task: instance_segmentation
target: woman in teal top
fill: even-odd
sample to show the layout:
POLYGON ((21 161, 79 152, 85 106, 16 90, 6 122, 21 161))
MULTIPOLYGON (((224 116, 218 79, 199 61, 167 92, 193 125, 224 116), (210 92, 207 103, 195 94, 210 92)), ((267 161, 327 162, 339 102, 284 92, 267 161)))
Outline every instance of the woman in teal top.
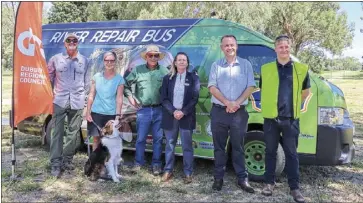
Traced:
POLYGON ((90 91, 88 99, 86 119, 88 120, 87 127, 88 135, 94 137, 93 142, 93 151, 97 148, 100 142, 99 133, 100 133, 96 127, 93 122, 95 122, 98 126, 102 127, 110 120, 115 120, 121 117, 121 113, 123 100, 124 80, 122 76, 116 72, 116 67, 115 67, 117 56, 114 52, 106 52, 103 56, 104 70, 95 74, 92 78, 91 83, 90 91))

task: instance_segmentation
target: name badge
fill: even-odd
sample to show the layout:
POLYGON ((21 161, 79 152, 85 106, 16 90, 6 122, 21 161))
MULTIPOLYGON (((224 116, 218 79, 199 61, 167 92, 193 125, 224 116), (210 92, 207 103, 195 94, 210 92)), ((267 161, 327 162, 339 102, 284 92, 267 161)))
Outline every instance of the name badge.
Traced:
POLYGON ((189 83, 185 83, 185 86, 189 86, 190 84, 189 83))

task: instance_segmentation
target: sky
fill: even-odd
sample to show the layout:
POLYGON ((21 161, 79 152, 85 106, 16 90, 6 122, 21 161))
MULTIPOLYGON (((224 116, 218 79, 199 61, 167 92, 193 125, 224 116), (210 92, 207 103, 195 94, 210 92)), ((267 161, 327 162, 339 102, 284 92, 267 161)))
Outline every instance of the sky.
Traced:
POLYGON ((361 2, 340 2, 341 9, 347 12, 348 18, 348 22, 353 22, 355 23, 355 27, 354 36, 351 48, 348 48, 343 51, 343 56, 350 56, 354 57, 359 58, 362 63, 363 61, 363 33, 359 32, 361 28, 363 31, 363 20, 360 19, 360 17, 363 17, 363 13, 361 5, 361 2))
MULTIPOLYGON (((360 29, 363 29, 363 20, 360 19, 360 17, 363 17, 363 13, 361 5, 361 2, 340 2, 341 10, 346 12, 348 16, 348 21, 349 23, 354 22, 355 24, 355 28, 353 41, 351 47, 345 49, 342 54, 344 56, 351 56, 357 58, 363 63, 363 33, 360 32, 360 29)), ((48 9, 53 5, 49 2, 45 2, 43 6, 47 9, 48 9)))

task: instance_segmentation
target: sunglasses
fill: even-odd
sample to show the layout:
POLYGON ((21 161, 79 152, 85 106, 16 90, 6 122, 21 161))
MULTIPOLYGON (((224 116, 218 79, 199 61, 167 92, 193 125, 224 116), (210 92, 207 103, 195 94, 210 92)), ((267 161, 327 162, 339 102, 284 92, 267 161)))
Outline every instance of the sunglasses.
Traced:
POLYGON ((277 41, 281 39, 291 39, 286 35, 282 35, 280 36, 279 36, 274 40, 277 41))
POLYGON ((74 38, 75 39, 69 39, 69 38, 64 41, 67 43, 72 43, 70 42, 74 43, 78 43, 78 39, 74 38))
POLYGON ((158 54, 147 54, 148 58, 153 58, 151 57, 158 58, 161 56, 158 54))
POLYGON ((105 63, 114 63, 116 61, 114 60, 104 60, 105 63))

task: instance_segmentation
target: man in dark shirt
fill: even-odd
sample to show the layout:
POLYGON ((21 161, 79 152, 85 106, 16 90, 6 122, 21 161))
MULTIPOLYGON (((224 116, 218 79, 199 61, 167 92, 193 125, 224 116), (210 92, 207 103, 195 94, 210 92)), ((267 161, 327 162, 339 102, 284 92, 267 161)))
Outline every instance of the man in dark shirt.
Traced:
POLYGON ((265 186, 262 191, 262 195, 271 196, 275 185, 276 153, 282 133, 282 145, 286 159, 286 171, 288 178, 288 182, 290 189, 290 193, 296 202, 304 202, 304 198, 299 189, 299 162, 297 153, 298 139, 300 131, 299 126, 300 111, 301 105, 310 93, 310 84, 308 72, 308 67, 304 64, 292 61, 290 57, 290 39, 285 34, 276 38, 275 45, 275 50, 277 54, 277 61, 263 65, 261 69, 260 85, 261 93, 261 102, 262 114, 264 118, 264 129, 266 149, 265 152, 265 163, 266 167, 265 174, 265 186))
MULTIPOLYGON (((291 88, 293 85, 293 72, 292 74, 293 68, 293 62, 290 58, 289 62, 284 65, 280 64, 277 59, 276 61, 278 69, 279 80, 278 101, 278 116, 280 117, 293 118, 293 99, 292 95, 293 93, 293 89, 291 88)), ((304 79, 303 83, 302 90, 305 90, 310 88, 310 83, 309 74, 307 73, 304 79)), ((259 87, 261 90, 262 84, 262 77, 261 75, 259 82, 259 87)))

